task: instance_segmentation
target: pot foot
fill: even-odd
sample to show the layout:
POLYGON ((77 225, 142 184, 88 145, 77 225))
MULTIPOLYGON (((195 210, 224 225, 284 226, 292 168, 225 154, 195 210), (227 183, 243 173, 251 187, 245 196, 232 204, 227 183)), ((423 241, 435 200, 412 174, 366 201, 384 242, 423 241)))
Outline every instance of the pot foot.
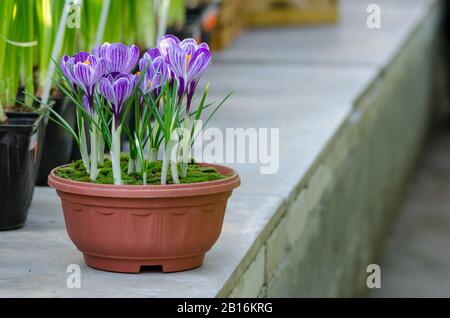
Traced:
POLYGON ((119 259, 99 257, 85 254, 84 256, 86 264, 90 267, 104 271, 126 273, 140 273, 141 264, 139 261, 133 260, 119 259))
POLYGON ((172 272, 176 272, 188 270, 196 268, 201 266, 203 262, 204 257, 204 253, 199 255, 193 256, 185 258, 171 259, 167 259, 163 261, 162 266, 163 272, 167 273, 172 272))
POLYGON ((162 271, 166 273, 183 271, 196 268, 202 265, 204 257, 204 254, 187 257, 164 259, 152 259, 148 260, 142 259, 120 259, 100 257, 91 255, 85 255, 84 256, 86 264, 90 267, 97 269, 111 272, 128 273, 138 273, 141 271, 141 267, 148 266, 162 266, 162 271))

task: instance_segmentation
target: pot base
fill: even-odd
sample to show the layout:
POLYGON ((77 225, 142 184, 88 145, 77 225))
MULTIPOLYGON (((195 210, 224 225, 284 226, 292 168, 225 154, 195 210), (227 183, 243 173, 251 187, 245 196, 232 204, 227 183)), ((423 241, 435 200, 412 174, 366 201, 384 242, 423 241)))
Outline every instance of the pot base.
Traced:
POLYGON ((120 259, 84 254, 84 258, 87 265, 93 268, 110 272, 131 273, 139 273, 144 266, 162 266, 162 271, 166 273, 184 271, 196 268, 201 266, 204 258, 204 254, 200 254, 187 257, 152 259, 120 259))
POLYGON ((19 229, 23 227, 24 227, 25 223, 19 223, 21 224, 7 225, 9 226, 0 227, 0 231, 7 231, 19 229))

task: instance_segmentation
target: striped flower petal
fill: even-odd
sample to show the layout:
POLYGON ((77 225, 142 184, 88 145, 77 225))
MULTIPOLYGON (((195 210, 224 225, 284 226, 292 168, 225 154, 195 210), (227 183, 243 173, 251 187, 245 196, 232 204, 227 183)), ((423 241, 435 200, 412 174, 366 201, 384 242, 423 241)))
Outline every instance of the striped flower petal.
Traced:
POLYGON ((139 48, 135 45, 127 46, 121 43, 105 43, 101 46, 97 46, 93 51, 93 55, 98 58, 102 58, 106 60, 107 68, 107 73, 130 73, 135 67, 139 59, 139 48))

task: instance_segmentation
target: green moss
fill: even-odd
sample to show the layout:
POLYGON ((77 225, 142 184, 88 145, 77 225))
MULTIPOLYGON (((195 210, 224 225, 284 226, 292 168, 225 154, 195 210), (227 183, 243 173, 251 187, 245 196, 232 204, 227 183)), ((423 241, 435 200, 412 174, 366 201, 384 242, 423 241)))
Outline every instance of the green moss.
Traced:
MULTIPOLYGON (((180 182, 183 184, 198 183, 223 179, 227 177, 221 174, 215 169, 211 167, 202 167, 194 163, 188 164, 187 175, 185 178, 181 177, 181 171, 179 171, 180 177, 180 182)), ((56 174, 57 176, 74 181, 85 182, 91 182, 89 175, 87 174, 82 160, 74 161, 66 167, 57 169, 56 174)), ((128 185, 143 185, 142 174, 133 173, 129 175, 127 174, 128 164, 128 157, 124 156, 121 157, 122 179, 123 184, 128 185)), ((99 165, 99 173, 95 183, 100 184, 114 184, 111 163, 111 161, 106 157, 104 165, 99 165)), ((147 170, 147 185, 158 185, 160 184, 162 161, 158 161, 149 164, 147 170)), ((168 176, 168 184, 174 184, 169 169, 168 176)))

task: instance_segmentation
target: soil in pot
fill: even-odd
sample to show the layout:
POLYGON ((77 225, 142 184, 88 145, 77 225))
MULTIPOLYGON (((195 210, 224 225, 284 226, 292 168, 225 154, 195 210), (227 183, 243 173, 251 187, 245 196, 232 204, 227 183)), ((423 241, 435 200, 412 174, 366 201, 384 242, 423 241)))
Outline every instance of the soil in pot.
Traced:
MULTIPOLYGON (((42 157, 37 178, 37 185, 46 186, 49 172, 56 167, 66 164, 70 162, 73 149, 73 138, 67 133, 57 124, 50 120, 48 120, 45 137, 43 145, 42 157)), ((51 99, 55 102, 53 109, 55 111, 69 123, 73 129, 75 129, 76 123, 76 106, 63 97, 56 97, 51 99)))
POLYGON ((220 236, 228 198, 231 196, 233 189, 239 186, 241 180, 236 172, 224 166, 197 164, 198 168, 213 169, 223 178, 217 180, 185 184, 135 186, 126 184, 121 186, 72 181, 58 176, 65 167, 53 170, 49 177, 49 184, 56 189, 62 203, 66 225, 69 236, 78 249, 82 252, 87 265, 97 269, 116 272, 137 273, 145 266, 162 266, 163 272, 173 272, 191 269, 201 266, 206 252, 210 250, 220 236))
POLYGON ((0 125, 0 217, 0 230, 9 230, 19 228, 24 225, 33 196, 36 173, 39 159, 40 135, 42 131, 43 121, 43 117, 31 112, 25 113, 7 113, 8 119, 6 123, 0 125))
MULTIPOLYGON (((186 177, 180 177, 180 183, 185 184, 220 180, 227 177, 212 167, 199 166, 201 165, 193 163, 188 165, 187 173, 186 177)), ((81 182, 91 182, 89 174, 88 175, 81 159, 70 164, 55 170, 56 175, 65 179, 81 182)), ((128 157, 123 155, 121 159, 122 175, 122 180, 124 185, 143 185, 142 174, 138 173, 127 174, 128 162, 128 157)), ((100 184, 114 184, 111 161, 106 157, 104 165, 99 165, 99 173, 95 183, 100 184)), ((162 163, 160 160, 149 164, 147 170, 147 185, 160 185, 162 163)), ((168 184, 172 184, 173 181, 169 170, 168 179, 168 184)))

